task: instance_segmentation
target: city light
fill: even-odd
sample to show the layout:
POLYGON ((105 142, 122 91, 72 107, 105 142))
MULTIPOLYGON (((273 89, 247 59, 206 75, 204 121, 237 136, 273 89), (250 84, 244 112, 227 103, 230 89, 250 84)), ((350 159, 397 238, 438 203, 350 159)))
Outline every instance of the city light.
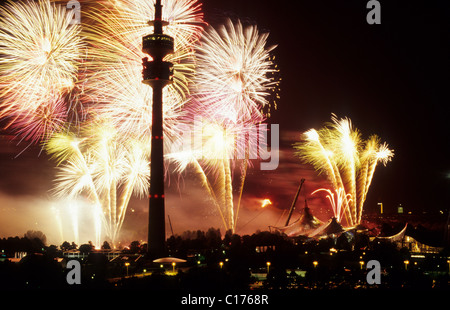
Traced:
POLYGON ((404 263, 403 261, 405 268, 406 271, 410 262, 409 261, 409 260, 404 260, 404 263))
POLYGON ((129 275, 129 269, 128 269, 130 265, 129 261, 128 263, 127 261, 125 264, 127 272, 126 274, 128 278, 129 275))

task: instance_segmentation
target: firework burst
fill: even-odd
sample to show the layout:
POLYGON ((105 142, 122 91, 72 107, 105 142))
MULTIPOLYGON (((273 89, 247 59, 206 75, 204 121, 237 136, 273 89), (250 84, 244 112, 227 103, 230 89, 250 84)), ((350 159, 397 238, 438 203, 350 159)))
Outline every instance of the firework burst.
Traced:
POLYGON ((279 80, 274 79, 273 73, 277 71, 270 53, 276 46, 266 47, 269 33, 260 33, 257 27, 253 25, 244 27, 240 21, 234 23, 228 19, 226 24, 217 29, 210 27, 205 33, 197 49, 197 73, 195 79, 195 93, 205 105, 212 105, 217 113, 236 121, 238 117, 246 119, 250 119, 260 112, 263 106, 269 105, 268 96, 278 87, 279 80))
MULTIPOLYGON (((211 27, 206 31, 196 50, 197 63, 196 74, 194 78, 193 97, 185 111, 184 119, 189 129, 184 132, 193 133, 194 140, 193 147, 184 148, 181 152, 174 152, 168 156, 178 164, 180 171, 192 164, 219 211, 226 230, 235 231, 246 173, 251 159, 257 159, 262 140, 258 141, 260 133, 256 127, 266 119, 261 110, 270 103, 267 97, 277 88, 279 82, 273 73, 277 71, 270 53, 274 47, 266 47, 268 33, 260 34, 256 26, 244 27, 239 20, 235 25, 228 19, 227 24, 216 30, 211 27), (234 203, 232 183, 233 168, 238 163, 241 159, 241 176, 237 206, 234 203)), ((189 136, 188 143, 192 141, 189 136)))
POLYGON ((71 25, 65 6, 59 6, 44 0, 33 2, 9 2, 0 8, 0 44, 2 48, 0 62, 0 96, 2 100, 0 108, 0 117, 8 118, 8 126, 14 127, 22 138, 36 142, 49 136, 63 124, 67 119, 69 107, 64 107, 65 96, 76 88, 78 71, 83 54, 84 44, 80 35, 80 25, 71 25))
POLYGON ((242 122, 235 123, 226 119, 218 119, 204 112, 188 113, 184 117, 191 116, 191 121, 186 123, 183 134, 173 150, 178 150, 168 154, 166 158, 175 163, 177 171, 182 172, 190 166, 198 174, 220 214, 226 230, 235 229, 236 218, 233 201, 232 182, 232 166, 240 160, 249 161, 245 150, 252 149, 252 158, 256 159, 259 151, 258 138, 259 133, 254 123, 250 121, 246 123, 242 122))
POLYGON ((394 155, 393 151, 389 149, 386 143, 381 144, 380 139, 374 135, 364 142, 359 131, 353 127, 349 118, 339 119, 333 114, 332 121, 318 131, 312 129, 304 133, 302 141, 294 145, 297 154, 305 163, 309 163, 320 173, 326 174, 337 196, 329 190, 329 199, 336 217, 342 219, 344 213, 348 225, 355 225, 360 223, 363 210, 363 206, 378 162, 382 162, 384 166, 394 155))
POLYGON ((94 124, 87 124, 79 136, 73 133, 59 133, 49 140, 46 146, 46 150, 58 162, 58 170, 55 181, 56 185, 53 191, 55 196, 72 198, 82 195, 88 198, 92 203, 96 216, 95 223, 102 221, 108 235, 114 244, 117 240, 124 220, 128 203, 132 195, 143 196, 148 192, 149 167, 147 155, 149 151, 146 146, 137 139, 128 139, 124 141, 110 123, 105 122, 94 124), (98 208, 101 208, 102 212, 97 212, 98 208))
POLYGON ((340 222, 344 215, 347 207, 349 206, 351 200, 351 196, 350 194, 346 194, 344 188, 340 188, 336 189, 334 193, 331 190, 323 188, 321 188, 311 193, 311 195, 313 195, 317 193, 322 191, 327 193, 326 198, 328 199, 335 218, 336 218, 338 222, 340 222))
MULTIPOLYGON (((87 103, 92 103, 91 112, 113 120, 116 128, 124 135, 133 135, 137 132, 148 139, 151 129, 151 112, 152 88, 142 83, 142 58, 149 56, 142 52, 142 37, 152 32, 152 27, 147 23, 154 15, 154 1, 125 1, 103 1, 99 7, 93 7, 86 14, 90 21, 86 27, 84 33, 89 44, 89 50, 88 54, 91 60, 87 65, 87 71, 85 87, 85 99, 87 103)), ((196 0, 188 0, 182 1, 169 0, 163 1, 164 9, 163 18, 171 23, 165 29, 166 33, 173 36, 176 44, 174 54, 168 55, 166 59, 174 64, 174 82, 164 89, 164 125, 167 148, 176 136, 175 126, 180 115, 189 89, 188 84, 194 72, 194 61, 193 44, 199 37, 202 31, 203 17, 200 6, 196 0)))
MULTIPOLYGON (((142 37, 153 31, 148 22, 154 15, 154 1, 108 0, 91 3, 83 1, 83 25, 71 24, 71 17, 66 8, 45 0, 36 2, 12 2, 0 9, 0 46, 4 47, 0 61, 1 86, 0 95, 2 99, 0 117, 10 117, 9 126, 17 126, 18 135, 31 141, 44 140, 46 149, 58 163, 58 171, 54 195, 72 198, 81 195, 92 201, 96 227, 102 221, 107 233, 113 241, 117 240, 125 215, 128 202, 132 195, 144 195, 148 188, 148 150, 141 142, 148 140, 151 130, 151 110, 152 88, 142 83, 142 58, 147 56, 142 51, 142 37), (88 113, 90 121, 75 127, 66 124, 79 98, 88 113)), ((277 70, 270 53, 274 47, 266 47, 268 34, 259 32, 256 26, 244 27, 240 22, 234 23, 230 21, 219 30, 209 29, 202 42, 198 42, 202 33, 204 24, 200 5, 197 0, 163 0, 163 19, 169 22, 164 32, 175 38, 175 52, 164 59, 174 64, 174 82, 164 89, 164 125, 166 149, 177 151, 170 154, 179 164, 180 172, 192 164, 218 208, 227 229, 235 230, 238 215, 233 203, 232 173, 236 163, 241 163, 241 184, 237 211, 238 211, 249 160, 256 159, 259 147, 257 125, 265 120, 263 108, 270 106, 270 98, 278 87, 277 70), (183 133, 186 125, 194 138, 200 138, 200 143, 189 151, 179 152, 174 146, 187 137, 183 133), (200 115, 206 121, 198 128, 191 119, 192 115, 200 115), (195 114, 184 108, 193 93, 194 98, 190 103, 197 109, 195 114)))

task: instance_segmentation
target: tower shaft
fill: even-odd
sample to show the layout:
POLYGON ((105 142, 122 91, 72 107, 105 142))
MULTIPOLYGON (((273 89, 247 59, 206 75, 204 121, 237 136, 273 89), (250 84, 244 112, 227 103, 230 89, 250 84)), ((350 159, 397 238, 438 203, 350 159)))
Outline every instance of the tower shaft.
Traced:
POLYGON ((165 249, 165 210, 164 187, 164 163, 163 128, 162 95, 163 86, 153 84, 152 123, 151 156, 150 171, 149 212, 148 239, 148 251, 153 255, 160 257, 164 255, 165 249))
POLYGON ((164 57, 173 52, 174 41, 172 37, 163 34, 163 27, 167 22, 162 21, 162 11, 161 0, 156 0, 155 7, 155 19, 148 23, 154 26, 154 33, 143 37, 143 51, 151 56, 153 60, 148 62, 148 58, 143 58, 143 83, 150 85, 153 91, 152 110, 152 134, 151 141, 149 207, 148 240, 148 251, 151 256, 156 257, 160 257, 165 255, 165 211, 164 185, 164 167, 163 110, 163 88, 172 82, 173 74, 173 65, 169 62, 163 61, 164 57))

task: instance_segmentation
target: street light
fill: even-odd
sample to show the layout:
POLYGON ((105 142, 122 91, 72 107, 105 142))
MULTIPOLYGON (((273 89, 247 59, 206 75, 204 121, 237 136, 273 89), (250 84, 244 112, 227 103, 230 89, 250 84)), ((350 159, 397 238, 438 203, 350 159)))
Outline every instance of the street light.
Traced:
POLYGON ((364 262, 365 261, 359 261, 359 263, 362 271, 363 268, 364 262))
POLYGON ((315 269, 316 268, 318 264, 318 261, 313 261, 313 265, 315 269))
POLYGON ((407 269, 408 264, 409 266, 409 260, 405 260, 404 262, 405 268, 406 271, 407 269))
POLYGON ((127 278, 129 275, 128 270, 129 272, 128 268, 130 264, 131 263, 127 262, 125 264, 127 271, 127 278))
POLYGON ((266 264, 267 266, 267 275, 269 273, 271 262, 268 261, 266 264))
POLYGON ((173 273, 175 273, 175 268, 176 264, 177 263, 173 262, 172 261, 173 273))
POLYGON ((224 264, 222 261, 219 263, 220 268, 221 270, 224 264))
POLYGON ((383 203, 378 203, 378 204, 380 207, 380 214, 383 214, 383 203))

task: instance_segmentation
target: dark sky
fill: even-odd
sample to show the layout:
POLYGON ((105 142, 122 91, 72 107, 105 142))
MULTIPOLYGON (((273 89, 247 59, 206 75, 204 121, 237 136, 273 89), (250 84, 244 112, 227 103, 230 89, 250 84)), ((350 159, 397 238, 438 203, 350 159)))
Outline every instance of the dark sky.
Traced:
POLYGON ((334 112, 341 117, 349 117, 365 138, 372 134, 377 134, 395 150, 395 157, 386 168, 380 166, 377 170, 367 203, 373 205, 378 200, 395 208, 399 203, 412 209, 449 208, 450 143, 448 123, 450 114, 447 107, 449 103, 450 5, 448 1, 411 1, 401 0, 381 1, 381 25, 369 25, 366 21, 367 10, 365 0, 288 1, 248 0, 211 1, 205 0, 204 7, 207 21, 214 24, 224 16, 246 19, 270 31, 270 43, 278 44, 275 55, 282 74, 281 99, 277 111, 269 121, 279 123, 282 130, 304 131, 310 128, 320 128, 334 112))
MULTIPOLYGON (((375 210, 377 202, 383 201, 386 209, 394 209, 400 203, 407 209, 415 211, 449 209, 450 193, 450 152, 449 105, 450 2, 442 0, 381 0, 381 25, 367 25, 367 0, 298 0, 294 1, 282 0, 203 0, 203 7, 206 21, 212 25, 220 24, 227 17, 242 19, 270 32, 269 44, 279 44, 274 52, 282 77, 280 99, 277 109, 268 122, 280 125, 282 146, 279 169, 267 172, 252 169, 247 177, 244 200, 251 206, 257 205, 262 198, 271 197, 277 209, 288 209, 301 178, 306 177, 305 193, 315 190, 323 181, 311 168, 300 164, 292 154, 292 144, 302 132, 311 128, 320 128, 334 113, 341 117, 349 117, 365 138, 376 133, 395 150, 395 157, 386 167, 378 166, 366 203, 366 210, 375 210)), ((52 163, 35 148, 27 150, 18 157, 13 159, 26 145, 17 147, 3 136, 0 140, 0 192, 1 210, 8 210, 11 200, 24 196, 46 199, 54 171, 52 163)), ((215 222, 207 222, 218 216, 205 208, 196 208, 197 212, 190 212, 199 203, 198 197, 205 194, 188 177, 179 185, 172 179, 166 207, 176 230, 197 229, 199 223, 215 226, 215 222), (182 225, 186 218, 196 218, 195 223, 190 226, 182 225), (184 190, 194 185, 194 190, 184 190), (180 205, 187 206, 181 212, 180 205)), ((244 226, 250 221, 254 224, 263 219, 261 229, 276 223, 279 215, 264 211, 264 215, 242 213, 244 226)), ((129 207, 145 213, 147 201, 139 201, 129 207)), ((134 217, 144 221, 147 216, 129 214, 130 224, 134 217)))

